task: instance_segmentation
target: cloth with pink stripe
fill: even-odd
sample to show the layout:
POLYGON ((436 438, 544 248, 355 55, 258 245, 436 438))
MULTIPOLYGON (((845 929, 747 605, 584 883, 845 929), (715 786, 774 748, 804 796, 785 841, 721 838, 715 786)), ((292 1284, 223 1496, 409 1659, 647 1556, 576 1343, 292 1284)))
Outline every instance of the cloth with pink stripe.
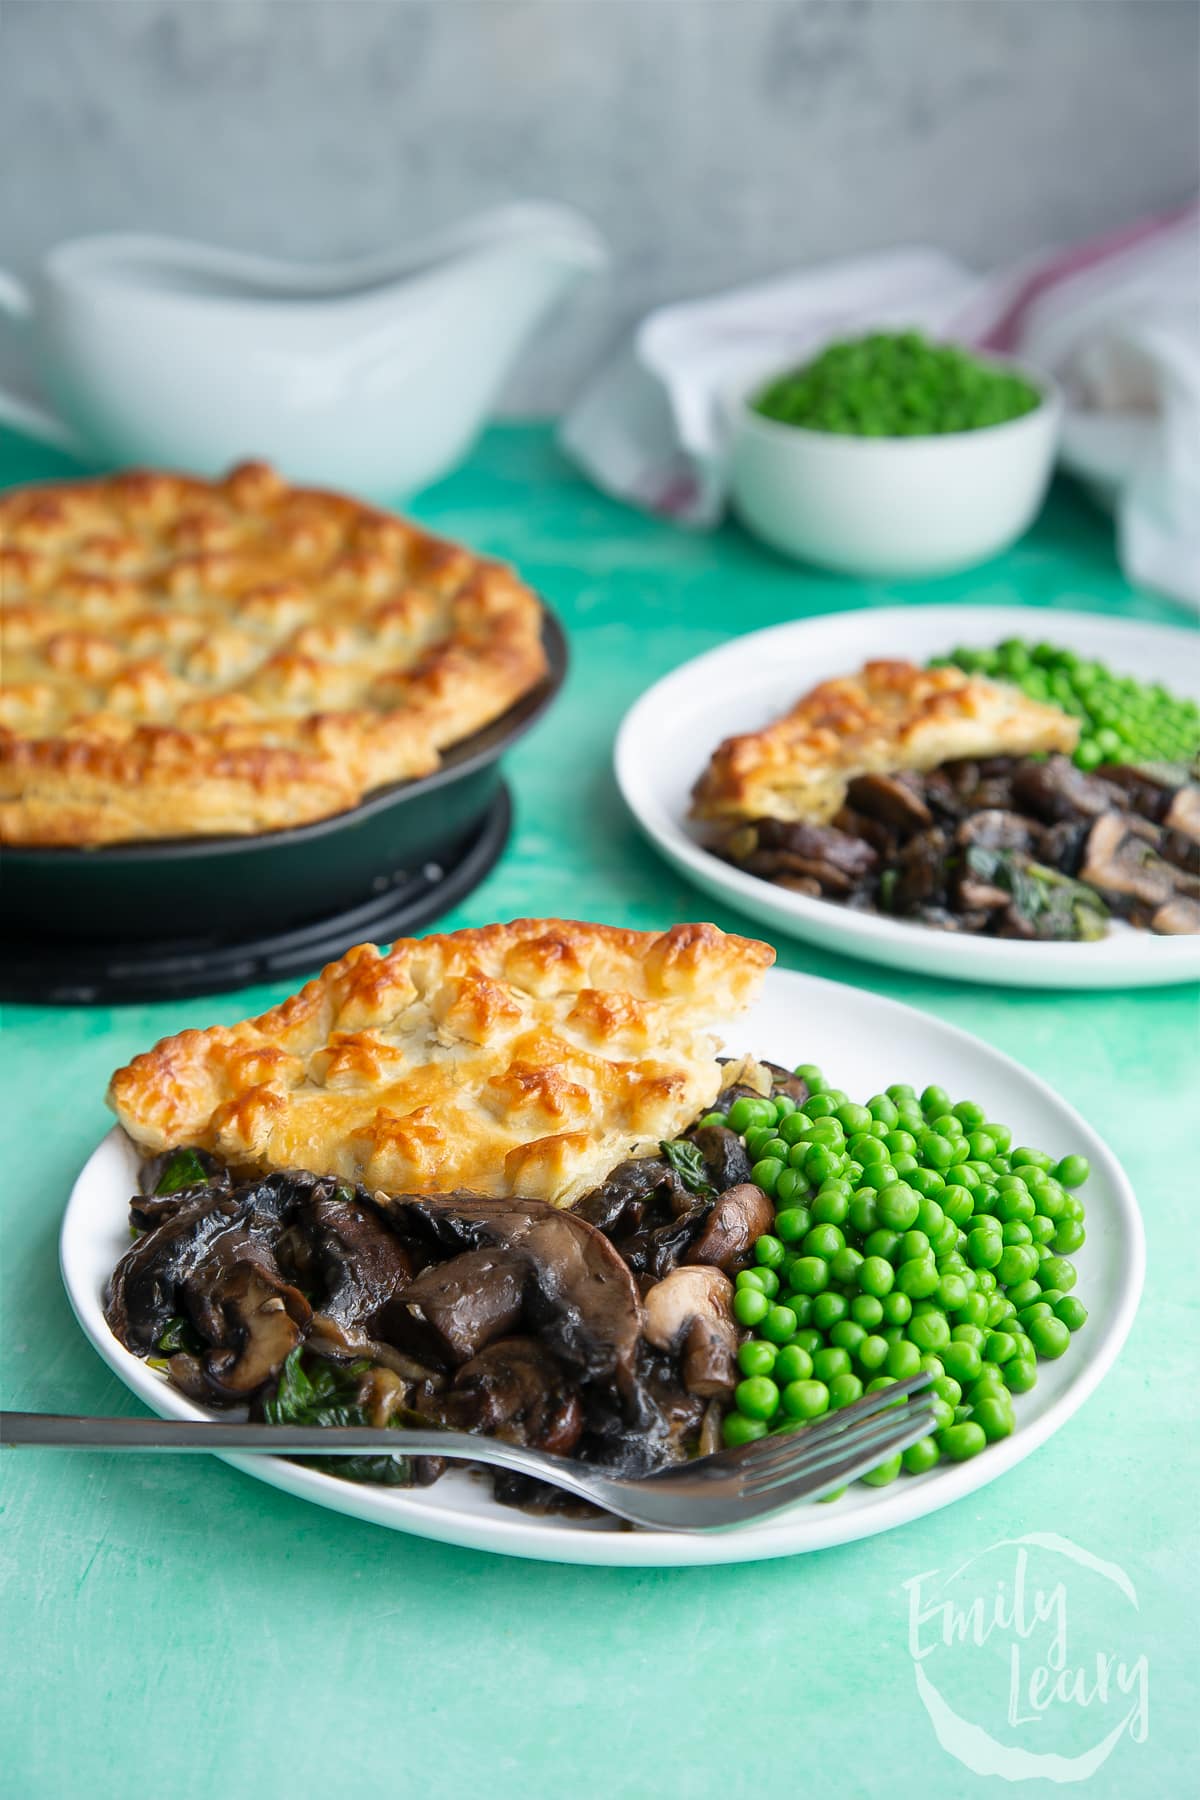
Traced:
POLYGON ((831 340, 870 329, 919 328, 938 336, 1013 355, 1058 379, 1065 401, 1060 463, 1085 480, 1115 515, 1119 556, 1130 578, 1200 610, 1200 205, 1194 205, 982 277, 933 248, 902 249, 828 264, 708 299, 660 309, 648 316, 567 413, 561 432, 562 445, 600 487, 635 505, 694 528, 712 526, 722 517, 725 500, 726 397, 743 394, 766 374, 806 359, 831 340))

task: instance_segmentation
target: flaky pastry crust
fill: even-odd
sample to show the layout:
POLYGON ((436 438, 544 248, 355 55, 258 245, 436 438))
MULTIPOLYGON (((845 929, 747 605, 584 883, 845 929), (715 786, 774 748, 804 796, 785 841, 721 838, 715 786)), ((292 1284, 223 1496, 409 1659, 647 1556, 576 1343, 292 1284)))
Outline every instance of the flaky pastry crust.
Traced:
POLYGON ((255 1168, 301 1167, 399 1194, 465 1190, 570 1204, 635 1149, 675 1135, 711 1103, 721 1085, 712 1026, 739 1013, 754 998, 775 953, 768 945, 723 933, 711 924, 678 924, 662 935, 563 920, 523 920, 397 943, 386 957, 373 945, 359 945, 277 1008, 255 1019, 169 1037, 113 1075, 108 1098, 128 1134, 147 1152, 188 1144, 255 1168))
POLYGON ((692 817, 720 822, 765 818, 825 824, 840 810, 849 782, 861 774, 929 770, 955 758, 1073 750, 1078 738, 1078 721, 1056 708, 1035 702, 1016 689, 952 667, 924 668, 905 661, 870 661, 858 673, 821 682, 763 730, 725 739, 693 789, 692 817))
POLYGON ((432 772, 442 750, 497 718, 545 675, 540 603, 510 570, 350 498, 291 486, 263 464, 244 464, 219 482, 138 470, 92 480, 15 489, 0 495, 0 583, 4 684, 0 692, 0 841, 13 845, 97 845, 137 839, 268 831, 341 813, 378 786, 432 772))

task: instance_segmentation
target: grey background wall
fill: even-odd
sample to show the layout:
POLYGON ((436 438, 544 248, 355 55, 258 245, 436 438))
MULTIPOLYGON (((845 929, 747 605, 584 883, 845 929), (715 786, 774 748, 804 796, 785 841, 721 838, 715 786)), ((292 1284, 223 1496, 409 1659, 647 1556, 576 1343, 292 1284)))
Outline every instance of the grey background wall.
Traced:
POLYGON ((558 198, 583 208, 607 234, 618 257, 613 277, 549 330, 524 363, 506 397, 512 411, 559 405, 629 320, 660 300, 697 294, 806 260, 903 240, 936 241, 982 265, 1183 199, 1200 179, 1197 96, 1200 8, 1196 0, 0 0, 0 260, 21 272, 58 237, 135 226, 313 258, 377 247, 516 194, 558 198))

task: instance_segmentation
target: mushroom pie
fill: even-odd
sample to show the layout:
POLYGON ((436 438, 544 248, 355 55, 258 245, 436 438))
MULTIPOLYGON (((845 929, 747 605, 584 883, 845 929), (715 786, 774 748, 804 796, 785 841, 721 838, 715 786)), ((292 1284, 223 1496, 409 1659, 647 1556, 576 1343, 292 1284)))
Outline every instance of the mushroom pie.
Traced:
MULTIPOLYGON (((750 1004, 775 953, 765 944, 726 935, 710 925, 678 925, 661 935, 558 920, 530 920, 398 943, 387 957, 363 945, 262 1018, 167 1039, 114 1075, 110 1097, 127 1132, 149 1155, 128 1212, 135 1239, 112 1272, 105 1314, 117 1339, 206 1406, 250 1405, 251 1416, 277 1424, 420 1423, 484 1433, 636 1475, 716 1446, 738 1376, 734 1281, 775 1216, 740 1137, 707 1113, 743 1094, 806 1093, 790 1072, 753 1062, 719 1063, 714 1028, 750 1004)), ((405 1458, 401 1429, 393 1455, 322 1464, 325 1474, 397 1484, 436 1478, 441 1460, 405 1458)), ((498 1498, 545 1505, 536 1483, 497 1474, 498 1498)))
POLYGON ((18 489, 0 495, 0 596, 3 600, 3 687, 0 691, 0 843, 93 846, 132 840, 263 832, 344 812, 375 787, 434 771, 441 751, 493 721, 542 680, 546 670, 538 599, 509 570, 351 498, 292 487, 264 464, 246 464, 216 482, 148 471, 18 489))
POLYGON ((921 668, 907 662, 875 661, 853 675, 822 682, 765 728, 722 742, 695 786, 692 811, 716 852, 742 869, 808 898, 834 900, 944 929, 1013 938, 1076 941, 1104 937, 1112 915, 1165 935, 1200 931, 1200 791, 1185 768, 1104 765, 1085 773, 1069 757, 1079 737, 1079 720, 1012 687, 951 666, 921 668))

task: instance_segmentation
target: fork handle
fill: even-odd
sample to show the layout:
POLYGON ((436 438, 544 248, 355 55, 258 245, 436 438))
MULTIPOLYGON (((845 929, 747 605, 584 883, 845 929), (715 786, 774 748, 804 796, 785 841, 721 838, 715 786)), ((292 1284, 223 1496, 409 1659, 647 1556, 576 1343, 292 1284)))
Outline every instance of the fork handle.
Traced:
POLYGON ((277 1426, 218 1421, 164 1420, 156 1418, 103 1418, 22 1412, 0 1412, 0 1446, 83 1449, 338 1456, 369 1454, 434 1455, 492 1463, 552 1479, 569 1466, 566 1460, 471 1434, 418 1428, 330 1427, 277 1426))

